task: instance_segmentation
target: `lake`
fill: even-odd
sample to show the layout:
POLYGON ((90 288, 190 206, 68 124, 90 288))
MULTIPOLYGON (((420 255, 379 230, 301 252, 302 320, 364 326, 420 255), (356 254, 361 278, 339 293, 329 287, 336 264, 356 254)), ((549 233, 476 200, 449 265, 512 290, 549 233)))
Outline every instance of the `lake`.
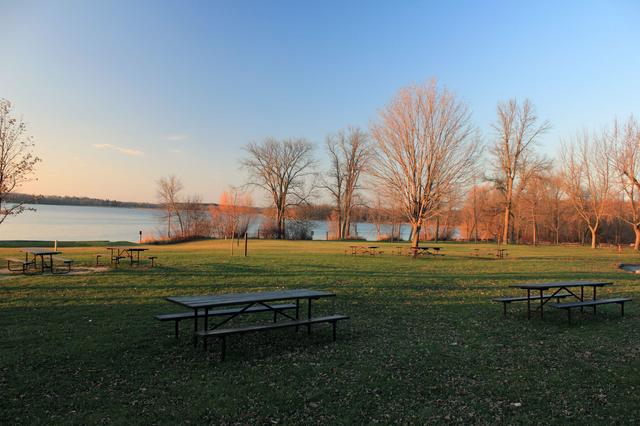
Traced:
MULTIPOLYGON (((46 205, 28 205, 37 211, 26 211, 20 215, 12 217, 8 217, 0 227, 0 240, 91 241, 98 240, 138 242, 139 237, 139 231, 143 231, 143 238, 154 237, 160 234, 164 229, 161 220, 162 214, 159 210, 138 208, 46 205)), ((356 227, 359 235, 369 240, 376 240, 375 226, 368 223, 357 223, 356 227)), ((326 239, 327 221, 313 221, 313 238, 319 240, 326 239)), ((401 227, 401 235, 404 240, 408 238, 410 229, 407 225, 401 227)), ((258 220, 250 227, 249 234, 255 234, 259 225, 258 220)), ((390 227, 383 226, 382 233, 390 233, 390 227)))

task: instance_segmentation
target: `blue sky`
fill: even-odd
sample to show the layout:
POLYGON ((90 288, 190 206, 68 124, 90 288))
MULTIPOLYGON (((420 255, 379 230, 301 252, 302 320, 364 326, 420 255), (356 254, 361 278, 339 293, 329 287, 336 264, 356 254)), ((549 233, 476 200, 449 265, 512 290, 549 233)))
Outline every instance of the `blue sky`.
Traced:
POLYGON ((226 2, 108 1, 56 1, 44 2, 0 0, 0 35, 3 40, 0 69, 0 96, 13 101, 14 111, 27 121, 43 162, 39 167, 38 180, 25 186, 25 191, 49 194, 68 194, 143 201, 155 200, 155 180, 172 172, 183 180, 187 190, 214 202, 227 186, 245 182, 238 165, 244 143, 268 137, 306 137, 317 144, 320 158, 325 136, 351 124, 366 128, 400 87, 436 78, 467 102, 488 144, 491 140, 490 124, 494 119, 496 102, 510 98, 531 98, 541 118, 548 119, 554 127, 543 139, 541 150, 554 157, 559 142, 585 127, 597 130, 617 118, 640 114, 640 3, 632 1, 506 2, 342 2, 230 1, 226 2))

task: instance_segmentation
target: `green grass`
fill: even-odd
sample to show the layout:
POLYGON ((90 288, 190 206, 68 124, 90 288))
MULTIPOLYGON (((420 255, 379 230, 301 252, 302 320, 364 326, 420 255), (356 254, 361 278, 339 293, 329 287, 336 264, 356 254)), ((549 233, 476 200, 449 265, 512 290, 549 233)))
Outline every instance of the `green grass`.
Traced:
MULTIPOLYGON (((505 261, 468 257, 473 245, 443 244, 445 257, 417 259, 389 255, 392 244, 385 244, 385 255, 376 258, 344 256, 348 243, 250 241, 250 257, 229 256, 229 241, 205 241, 151 248, 161 266, 153 269, 124 266, 115 271, 85 275, 23 276, 0 280, 0 424, 89 424, 264 423, 305 424, 437 423, 441 422, 526 424, 579 422, 586 424, 634 423, 640 420, 640 288, 637 276, 617 271, 616 263, 639 261, 638 255, 605 249, 546 247, 513 247, 505 261), (229 338, 226 363, 220 363, 217 344, 210 353, 191 347, 188 322, 179 343, 173 339, 173 325, 153 320, 154 314, 180 310, 162 299, 171 295, 256 291, 288 288, 309 288, 336 291, 335 302, 318 302, 318 313, 335 311, 353 318, 338 325, 338 341, 332 344, 329 327, 318 326, 312 336, 285 330, 229 338), (527 320, 523 304, 514 304, 506 321, 501 315, 502 306, 489 301, 491 297, 519 293, 506 287, 513 282, 611 278, 616 285, 602 293, 634 297, 622 319, 616 306, 601 307, 597 316, 576 313, 574 325, 568 326, 565 313, 546 310, 545 319, 527 320)), ((65 248, 64 255, 90 266, 103 248, 65 248)), ((19 251, 2 247, 0 258, 19 251)))

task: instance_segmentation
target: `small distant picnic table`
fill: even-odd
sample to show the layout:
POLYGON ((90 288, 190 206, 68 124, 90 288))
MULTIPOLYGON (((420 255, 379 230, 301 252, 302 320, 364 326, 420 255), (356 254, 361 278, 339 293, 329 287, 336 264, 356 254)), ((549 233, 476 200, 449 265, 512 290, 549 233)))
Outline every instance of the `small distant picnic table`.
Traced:
POLYGON ((25 248, 20 251, 25 252, 25 261, 30 263, 29 256, 32 255, 33 257, 33 263, 34 267, 37 267, 37 258, 40 258, 41 264, 41 270, 43 273, 47 270, 53 271, 53 256, 56 255, 62 254, 62 252, 53 249, 47 248, 25 248), (48 255, 49 259, 48 265, 45 260, 45 259, 48 255))
POLYGON ((140 263, 140 254, 141 252, 149 250, 148 248, 138 247, 132 246, 134 247, 107 247, 108 250, 110 250, 110 257, 111 263, 119 263, 119 258, 129 258, 131 265, 140 263))
POLYGON ((507 249, 498 248, 497 250, 496 248, 496 257, 503 260, 506 255, 507 249))
POLYGON ((414 252, 415 255, 430 255, 434 256, 438 254, 441 249, 441 247, 437 246, 421 246, 423 247, 411 248, 410 247, 410 251, 414 252))
POLYGON ((374 245, 367 246, 363 245, 351 245, 353 246, 349 246, 351 250, 351 254, 353 255, 362 254, 369 254, 373 256, 374 256, 381 253, 378 251, 379 247, 380 246, 374 245))
MULTIPOLYGON (((568 295, 577 298, 580 302, 584 302, 584 289, 592 287, 592 300, 597 300, 597 288, 613 285, 611 281, 567 281, 565 282, 533 283, 512 284, 508 287, 526 290, 527 294, 527 316, 529 320, 531 316, 531 300, 540 300, 540 305, 534 310, 540 310, 541 317, 543 317, 543 307, 548 301, 557 296, 564 296, 568 295), (544 296, 544 292, 548 290, 555 290, 552 294, 544 296), (575 293, 570 289, 576 289, 580 287, 580 295, 575 293), (539 297, 536 295, 532 297, 532 291, 539 292, 539 297)), ((595 313, 595 304, 593 307, 595 313)))

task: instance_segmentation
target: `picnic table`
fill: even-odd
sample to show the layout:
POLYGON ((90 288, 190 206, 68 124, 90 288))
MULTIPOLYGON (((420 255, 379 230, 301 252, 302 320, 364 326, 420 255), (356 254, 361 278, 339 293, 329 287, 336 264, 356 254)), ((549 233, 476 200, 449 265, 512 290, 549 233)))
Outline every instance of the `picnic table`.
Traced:
MULTIPOLYGON (((535 310, 539 310, 542 318, 544 306, 551 298, 566 297, 572 297, 576 299, 580 302, 584 302, 584 298, 585 288, 592 288, 592 300, 597 301, 597 288, 613 285, 611 281, 567 281, 565 282, 531 283, 513 284, 508 287, 526 290, 527 295, 526 298, 520 298, 527 302, 527 316, 529 320, 531 316, 531 300, 539 300, 540 304, 535 310), (570 289, 576 289, 580 288, 579 295, 570 289), (544 292, 551 290, 553 293, 545 295, 544 292), (532 295, 531 292, 539 292, 539 295, 532 295)), ((596 304, 591 304, 595 314, 596 308, 596 304)), ((583 311, 583 306, 579 306, 583 311)))
POLYGON ((368 254, 374 257, 376 254, 380 254, 383 252, 379 250, 380 247, 376 245, 371 245, 367 246, 363 245, 352 245, 348 247, 351 249, 351 254, 354 255, 363 254, 361 255, 368 254))
POLYGON ((140 254, 141 252, 149 250, 148 248, 138 247, 132 246, 134 247, 107 247, 108 250, 110 250, 110 254, 111 264, 115 263, 119 265, 119 260, 125 258, 129 258, 131 265, 140 263, 140 254))
POLYGON ((34 264, 32 265, 37 268, 37 259, 40 258, 41 266, 41 272, 45 273, 45 270, 50 270, 53 274, 53 256, 56 255, 62 254, 62 252, 53 249, 47 248, 25 248, 20 251, 25 252, 25 262, 34 264), (49 262, 47 265, 45 258, 49 256, 49 262), (29 259, 30 255, 33 256, 33 260, 31 262, 29 259))
POLYGON ((222 359, 224 360, 226 335, 288 327, 307 326, 307 332, 311 333, 311 325, 317 323, 328 322, 333 324, 333 333, 335 341, 335 325, 337 321, 349 318, 342 315, 334 315, 322 317, 312 317, 312 301, 317 299, 335 297, 335 293, 331 292, 303 289, 212 295, 188 296, 177 296, 167 297, 166 300, 192 310, 193 314, 188 316, 194 320, 194 327, 193 344, 197 346, 198 337, 203 338, 203 345, 206 350, 208 337, 222 337, 222 359), (265 325, 237 328, 221 328, 224 324, 241 315, 257 312, 273 312, 273 323, 265 325), (300 300, 307 300, 307 319, 300 320, 300 300), (221 320, 209 327, 209 317, 225 317, 221 320), (295 301, 295 304, 275 304, 275 302, 295 301), (283 317, 291 321, 277 322, 278 317, 283 317), (200 318, 202 318, 202 328, 200 328, 200 318), (291 309, 294 313, 288 314, 291 309))
POLYGON ((504 259, 507 254, 507 249, 498 248, 497 250, 496 248, 496 257, 499 259, 504 259))
POLYGON ((428 255, 434 256, 439 254, 441 247, 437 246, 421 246, 423 247, 410 248, 410 252, 412 252, 415 256, 428 255))

